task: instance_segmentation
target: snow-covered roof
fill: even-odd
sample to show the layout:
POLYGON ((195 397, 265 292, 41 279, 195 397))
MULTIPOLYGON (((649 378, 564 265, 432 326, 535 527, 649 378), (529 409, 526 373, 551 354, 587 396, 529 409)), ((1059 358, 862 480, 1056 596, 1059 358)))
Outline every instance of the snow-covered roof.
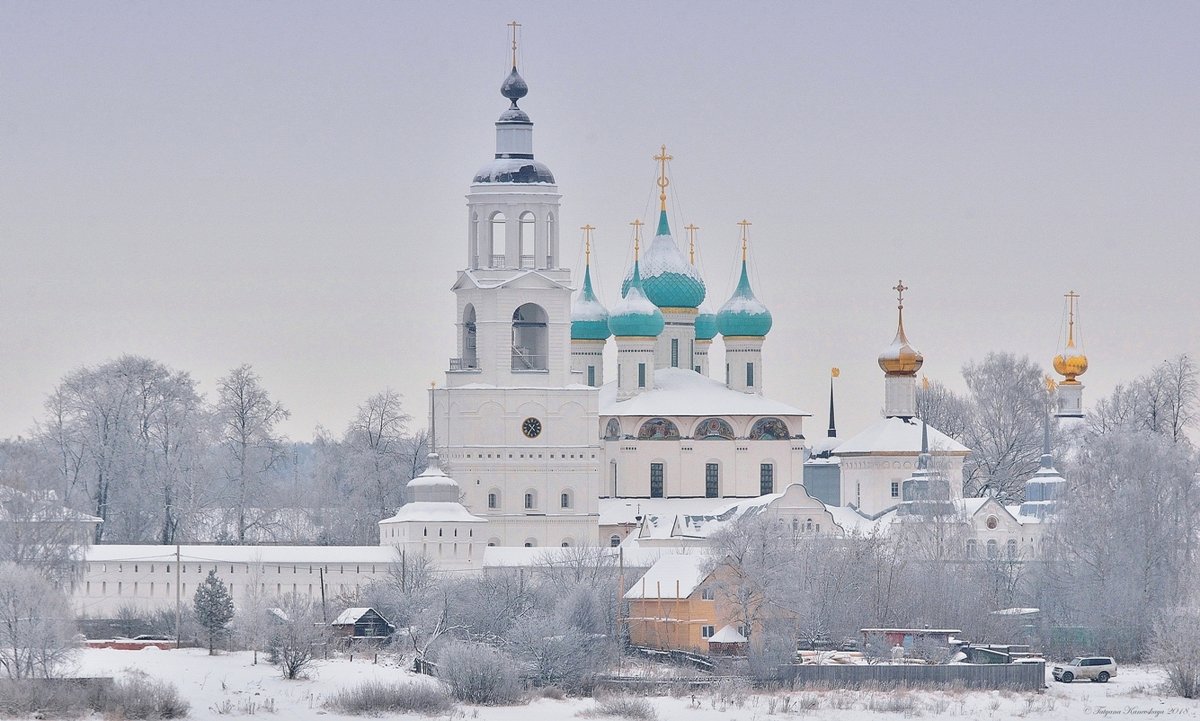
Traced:
POLYGON ((676 555, 661 556, 649 569, 624 595, 624 599, 688 598, 709 574, 706 570, 712 559, 706 554, 686 555, 676 555))
POLYGON ((675 537, 706 538, 737 519, 761 512, 773 502, 782 497, 784 493, 775 493, 753 498, 736 500, 708 514, 682 514, 677 516, 670 535, 675 537))
MULTIPOLYGON (((555 547, 522 547, 488 546, 484 550, 483 568, 494 569, 547 566, 557 563, 572 563, 578 560, 579 549, 555 547)), ((601 557, 605 557, 615 564, 621 558, 627 568, 648 568, 663 555, 662 549, 648 548, 631 548, 603 547, 599 549, 601 557)))
POLYGON ((604 526, 608 525, 635 524, 639 522, 639 516, 644 518, 650 515, 671 518, 682 513, 704 514, 728 505, 731 499, 726 498, 600 498, 599 503, 599 525, 604 526))
POLYGON ((453 502, 429 501, 414 501, 401 506, 395 515, 379 522, 380 524, 396 522, 411 521, 437 523, 457 522, 480 523, 486 523, 486 519, 471 514, 461 503, 453 502))
POLYGON ((731 625, 726 625, 715 634, 708 639, 709 643, 746 643, 747 639, 731 625))
POLYGON ((613 381, 605 384, 600 388, 599 407, 600 415, 645 417, 662 416, 780 416, 805 417, 811 414, 786 404, 768 399, 756 394, 731 390, 721 382, 701 375, 692 370, 677 368, 655 369, 653 388, 624 401, 617 401, 617 383, 613 381))
POLYGON ((365 607, 346 608, 330 625, 350 625, 356 623, 363 616, 372 609, 365 607))
POLYGON ((835 523, 846 533, 858 533, 864 535, 885 531, 896 517, 895 509, 890 510, 875 517, 868 516, 849 506, 826 506, 826 510, 830 513, 835 523))
MULTIPOLYGON (((179 561, 187 563, 197 563, 326 564, 335 563, 358 564, 388 564, 399 562, 398 550, 389 546, 265 546, 213 545, 180 545, 179 561)), ((173 562, 176 558, 174 545, 102 544, 87 547, 85 562, 109 562, 136 561, 173 562)))
MULTIPOLYGON (((833 452, 838 455, 863 454, 894 454, 917 455, 921 452, 921 422, 914 418, 887 417, 875 422, 859 433, 839 444, 833 452)), ((930 451, 934 455, 966 455, 971 451, 959 442, 930 426, 928 430, 930 451)))

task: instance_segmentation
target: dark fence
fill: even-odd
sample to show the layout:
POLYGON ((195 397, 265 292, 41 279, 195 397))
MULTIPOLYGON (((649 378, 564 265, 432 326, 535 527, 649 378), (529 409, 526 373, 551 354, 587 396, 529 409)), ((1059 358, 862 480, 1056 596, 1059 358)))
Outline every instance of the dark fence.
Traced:
POLYGON ((1045 664, 1040 662, 1015 664, 895 665, 889 664, 867 665, 790 665, 783 668, 784 679, 799 687, 815 685, 843 688, 866 686, 887 688, 901 686, 913 687, 954 686, 979 689, 1039 690, 1045 687, 1045 664))

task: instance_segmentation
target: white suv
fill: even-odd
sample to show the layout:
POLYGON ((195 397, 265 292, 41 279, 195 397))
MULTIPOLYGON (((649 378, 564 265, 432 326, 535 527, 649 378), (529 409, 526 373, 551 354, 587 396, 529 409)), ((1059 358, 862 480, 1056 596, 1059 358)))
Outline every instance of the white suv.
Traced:
POLYGON ((1117 665, 1112 657, 1077 657, 1064 665, 1054 665, 1052 672, 1054 679, 1065 683, 1069 683, 1076 679, 1089 679, 1095 682, 1103 683, 1117 675, 1117 665))

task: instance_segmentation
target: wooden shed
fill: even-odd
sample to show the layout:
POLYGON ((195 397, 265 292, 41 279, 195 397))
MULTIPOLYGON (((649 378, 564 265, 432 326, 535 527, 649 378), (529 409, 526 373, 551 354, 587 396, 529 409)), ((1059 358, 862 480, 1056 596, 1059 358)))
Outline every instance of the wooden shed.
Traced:
POLYGON ((396 628, 385 618, 372 608, 363 607, 347 608, 330 624, 335 635, 343 638, 384 640, 393 634, 396 628))

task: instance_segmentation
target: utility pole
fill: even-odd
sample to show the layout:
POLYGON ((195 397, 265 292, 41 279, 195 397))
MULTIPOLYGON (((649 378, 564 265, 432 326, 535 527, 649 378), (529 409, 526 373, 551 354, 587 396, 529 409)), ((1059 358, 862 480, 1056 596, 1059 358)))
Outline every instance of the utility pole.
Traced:
POLYGON ((322 565, 319 569, 319 579, 321 590, 322 612, 323 621, 326 627, 328 625, 326 602, 326 594, 324 580, 324 570, 322 565))
POLYGON ((401 592, 406 593, 406 554, 405 550, 401 550, 401 592))
POLYGON ((176 582, 175 609, 176 649, 179 649, 181 644, 181 588, 180 584, 181 576, 180 559, 181 557, 179 544, 176 544, 175 555, 176 582))

